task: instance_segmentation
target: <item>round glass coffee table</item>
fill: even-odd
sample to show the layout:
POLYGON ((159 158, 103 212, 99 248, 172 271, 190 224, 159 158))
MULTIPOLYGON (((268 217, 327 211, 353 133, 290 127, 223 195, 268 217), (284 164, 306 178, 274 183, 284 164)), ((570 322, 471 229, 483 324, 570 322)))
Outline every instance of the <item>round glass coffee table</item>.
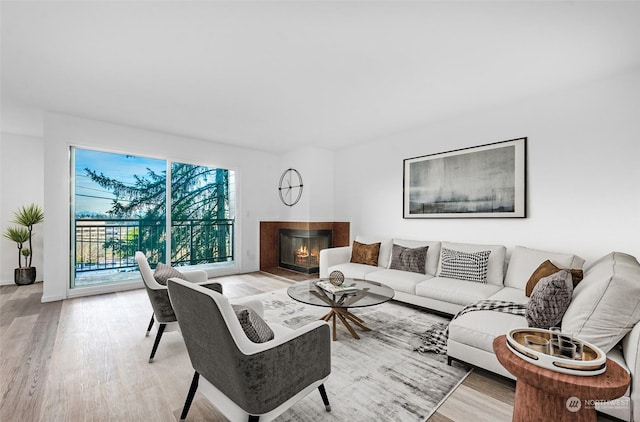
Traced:
POLYGON ((370 331, 362 319, 348 311, 352 308, 374 306, 391 300, 394 296, 394 290, 384 284, 363 280, 345 278, 343 286, 355 286, 355 291, 345 294, 332 294, 317 286, 318 281, 329 283, 329 279, 317 279, 300 282, 288 288, 288 295, 294 300, 310 305, 331 308, 329 312, 320 319, 327 321, 332 320, 333 341, 337 341, 336 328, 336 322, 338 318, 355 339, 361 339, 351 325, 351 322, 365 331, 370 331))

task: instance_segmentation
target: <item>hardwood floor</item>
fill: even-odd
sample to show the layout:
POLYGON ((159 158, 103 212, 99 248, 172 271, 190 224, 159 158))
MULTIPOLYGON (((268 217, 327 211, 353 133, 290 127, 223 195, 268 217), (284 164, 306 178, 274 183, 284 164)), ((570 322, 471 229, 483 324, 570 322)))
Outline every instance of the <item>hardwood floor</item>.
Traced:
MULTIPOLYGON (((0 286, 0 385, 1 389, 0 418, 1 422, 60 421, 173 421, 178 420, 193 373, 180 335, 176 332, 165 332, 153 363, 147 362, 155 334, 155 328, 149 337, 143 337, 152 311, 144 289, 134 290, 41 304, 42 282, 27 286, 0 286)), ((462 421, 510 421, 513 403, 514 383, 481 370, 475 370, 449 397, 431 418, 429 422, 462 421)), ((288 287, 293 281, 259 272, 218 278, 228 297, 242 297, 288 287)), ((221 422, 227 421, 198 393, 186 420, 221 422)))

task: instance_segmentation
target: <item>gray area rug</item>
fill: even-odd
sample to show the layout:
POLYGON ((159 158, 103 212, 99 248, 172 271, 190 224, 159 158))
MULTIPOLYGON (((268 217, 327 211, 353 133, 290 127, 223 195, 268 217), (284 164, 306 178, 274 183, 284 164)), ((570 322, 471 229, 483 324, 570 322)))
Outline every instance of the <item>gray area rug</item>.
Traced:
MULTIPOLYGON (((393 302, 389 302, 378 306, 352 309, 353 313, 362 318, 372 331, 363 332, 356 328, 361 339, 355 340, 338 320, 338 341, 332 343, 332 373, 325 385, 332 408, 330 413, 326 413, 318 392, 312 393, 278 418, 277 422, 356 421, 392 421, 423 422, 436 410, 439 404, 468 374, 469 368, 455 362, 450 367, 446 363, 446 355, 424 354, 414 351, 416 335, 424 332, 435 323, 446 322, 445 318, 393 302)), ((254 296, 265 304, 265 320, 294 328, 298 328, 318 319, 327 313, 328 309, 299 303, 290 298, 285 289, 254 296)))

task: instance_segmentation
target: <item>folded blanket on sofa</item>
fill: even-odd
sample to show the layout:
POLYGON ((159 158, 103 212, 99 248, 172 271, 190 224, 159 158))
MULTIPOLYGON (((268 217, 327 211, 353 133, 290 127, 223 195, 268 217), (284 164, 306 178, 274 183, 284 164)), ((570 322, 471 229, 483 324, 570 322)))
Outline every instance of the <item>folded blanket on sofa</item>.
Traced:
MULTIPOLYGON (((420 336, 421 345, 414 349, 422 353, 431 352, 444 355, 447 351, 447 344, 449 323, 439 323, 434 325, 420 336)), ((455 315, 452 320, 460 316, 469 312, 484 310, 488 310, 507 313, 524 316, 526 309, 526 305, 512 302, 495 300, 482 300, 466 306, 455 315)))

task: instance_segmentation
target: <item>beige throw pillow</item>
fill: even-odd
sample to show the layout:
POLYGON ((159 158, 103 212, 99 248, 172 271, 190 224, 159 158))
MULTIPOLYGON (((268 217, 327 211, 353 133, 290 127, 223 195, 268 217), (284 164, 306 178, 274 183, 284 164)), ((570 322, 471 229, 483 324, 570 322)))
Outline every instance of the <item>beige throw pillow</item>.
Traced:
POLYGON ((174 268, 169 265, 162 263, 158 263, 155 270, 153 275, 155 279, 158 283, 162 285, 166 285, 168 279, 173 278, 183 278, 183 274, 174 268))

